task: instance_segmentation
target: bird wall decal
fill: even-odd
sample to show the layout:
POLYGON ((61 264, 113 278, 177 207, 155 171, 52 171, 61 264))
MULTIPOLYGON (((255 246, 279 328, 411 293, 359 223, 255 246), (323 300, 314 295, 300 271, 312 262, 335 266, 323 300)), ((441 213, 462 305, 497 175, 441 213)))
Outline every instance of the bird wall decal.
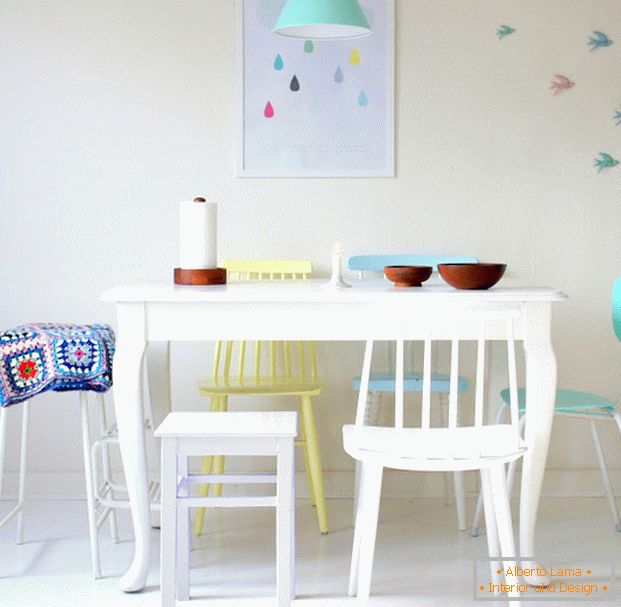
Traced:
POLYGON ((619 160, 614 159, 613 157, 606 153, 600 151, 599 156, 600 157, 595 159, 594 166, 598 169, 598 173, 605 169, 611 168, 615 166, 619 165, 619 160))
POLYGON ((590 52, 596 49, 611 46, 613 43, 613 41, 609 39, 607 35, 600 31, 594 31, 595 37, 590 37, 589 39, 588 46, 591 46, 590 52))
POLYGON ((555 74, 554 78, 557 79, 552 81, 550 89, 554 91, 555 96, 562 92, 562 91, 567 90, 575 86, 575 83, 565 76, 559 74, 555 74))

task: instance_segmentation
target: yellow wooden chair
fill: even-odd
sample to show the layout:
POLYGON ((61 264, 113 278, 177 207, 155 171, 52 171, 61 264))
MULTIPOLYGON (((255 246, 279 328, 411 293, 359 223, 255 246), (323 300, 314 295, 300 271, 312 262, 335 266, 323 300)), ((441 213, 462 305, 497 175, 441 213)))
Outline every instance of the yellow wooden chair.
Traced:
MULTIPOLYGON (((321 533, 328 533, 328 518, 324 495, 323 476, 313 410, 312 398, 320 393, 321 383, 317 375, 316 349, 314 342, 265 342, 228 341, 216 343, 214 357, 212 377, 199 382, 200 395, 211 398, 211 411, 228 411, 228 396, 250 395, 261 396, 265 395, 296 396, 300 399, 301 417, 300 438, 295 442, 303 445, 307 480, 313 504, 316 508, 321 533)), ((227 270, 229 280, 305 280, 313 273, 311 261, 267 260, 233 260, 221 263, 227 270)), ((224 470, 224 456, 204 456, 201 474, 222 474, 224 470)), ((200 535, 204 524, 205 508, 199 508, 195 524, 195 535, 200 535)), ((209 492, 209 485, 201 485, 199 494, 205 497, 209 492)), ((214 494, 220 497, 223 486, 217 483, 214 487, 214 494)))

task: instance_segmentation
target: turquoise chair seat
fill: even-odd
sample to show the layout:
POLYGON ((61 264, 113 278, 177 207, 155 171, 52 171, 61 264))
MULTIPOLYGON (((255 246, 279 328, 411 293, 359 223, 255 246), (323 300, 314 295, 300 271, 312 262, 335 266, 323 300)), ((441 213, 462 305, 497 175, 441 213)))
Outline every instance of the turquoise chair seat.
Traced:
MULTIPOLYGON (((369 392, 395 392, 395 377, 394 372, 372 372, 369 384, 369 392)), ((404 375, 404 392, 421 392, 423 384, 423 375, 419 372, 406 372, 404 375)), ((432 373, 431 382, 431 392, 449 392, 450 379, 448 374, 436 373, 432 373)), ((458 390, 462 392, 467 390, 469 386, 468 380, 459 376, 458 381, 458 390)), ((358 391, 360 389, 361 377, 355 377, 352 382, 353 388, 358 391)))
MULTIPOLYGON (((609 416, 615 409, 615 402, 607 398, 597 395, 591 393, 571 390, 559 389, 556 393, 556 398, 555 411, 558 413, 564 413, 598 415, 609 416)), ((521 413, 525 411, 526 391, 523 387, 518 390, 518 406, 521 413)), ((501 391, 501 397, 504 405, 508 406, 510 400, 509 393, 509 389, 506 388, 501 391)))

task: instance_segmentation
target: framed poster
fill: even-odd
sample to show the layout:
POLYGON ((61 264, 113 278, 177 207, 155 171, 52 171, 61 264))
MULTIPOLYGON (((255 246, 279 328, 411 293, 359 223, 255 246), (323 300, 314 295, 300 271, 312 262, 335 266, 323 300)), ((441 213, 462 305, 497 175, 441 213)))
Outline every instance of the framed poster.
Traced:
POLYGON ((305 40, 271 33, 286 0, 238 0, 238 155, 238 175, 244 177, 394 177, 394 0, 360 0, 371 26, 372 34, 362 38, 339 40, 305 40))

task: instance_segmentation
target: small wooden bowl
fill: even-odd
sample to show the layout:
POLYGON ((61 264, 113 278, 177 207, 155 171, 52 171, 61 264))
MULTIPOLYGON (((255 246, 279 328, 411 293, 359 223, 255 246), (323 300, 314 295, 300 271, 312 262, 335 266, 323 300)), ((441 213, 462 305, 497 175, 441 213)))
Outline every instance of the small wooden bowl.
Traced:
POLYGON ((457 289, 476 290, 486 290, 498 283, 504 274, 506 269, 506 264, 488 263, 448 263, 446 264, 438 264, 438 270, 443 279, 450 285, 457 289))
POLYGON ((419 286, 430 277, 433 271, 433 268, 429 266, 386 266, 384 269, 385 276, 394 283, 396 287, 415 287, 419 286))

